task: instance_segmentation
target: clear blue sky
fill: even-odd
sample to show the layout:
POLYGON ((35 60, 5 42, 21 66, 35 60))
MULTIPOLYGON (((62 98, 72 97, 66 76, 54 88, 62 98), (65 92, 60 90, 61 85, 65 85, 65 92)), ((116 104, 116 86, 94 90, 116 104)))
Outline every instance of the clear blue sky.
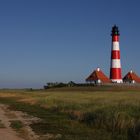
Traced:
POLYGON ((121 36, 120 37, 121 61, 122 63, 123 75, 127 73, 132 68, 136 73, 140 75, 140 16, 140 0, 131 1, 133 0, 57 0, 0 0, 0 88, 23 88, 25 87, 40 88, 47 82, 67 82, 71 80, 77 82, 84 82, 85 78, 97 67, 99 67, 104 71, 106 75, 109 75, 110 63, 111 39, 110 33, 112 25, 117 24, 119 27, 121 36))

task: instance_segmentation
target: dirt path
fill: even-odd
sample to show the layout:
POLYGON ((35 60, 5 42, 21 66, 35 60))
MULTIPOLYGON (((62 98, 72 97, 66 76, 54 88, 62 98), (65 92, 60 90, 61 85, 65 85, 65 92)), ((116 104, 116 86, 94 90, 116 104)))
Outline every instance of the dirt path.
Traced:
POLYGON ((0 140, 38 140, 39 138, 40 137, 36 135, 29 126, 29 124, 30 124, 35 121, 40 121, 38 120, 40 119, 29 116, 26 114, 19 111, 12 111, 8 109, 8 106, 1 104, 0 105, 0 140), (20 121, 23 125, 23 127, 18 130, 14 129, 11 126, 11 122, 13 121, 20 121))

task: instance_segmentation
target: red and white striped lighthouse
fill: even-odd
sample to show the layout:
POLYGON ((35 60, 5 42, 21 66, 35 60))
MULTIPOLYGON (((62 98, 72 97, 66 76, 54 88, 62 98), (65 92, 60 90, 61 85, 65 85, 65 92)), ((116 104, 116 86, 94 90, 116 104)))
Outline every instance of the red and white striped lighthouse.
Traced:
POLYGON ((112 35, 111 33, 112 39, 112 43, 111 58, 111 63, 110 74, 110 78, 113 83, 122 83, 121 64, 120 59, 120 55, 119 40, 119 34, 120 36, 118 28, 115 24, 112 28, 112 35))

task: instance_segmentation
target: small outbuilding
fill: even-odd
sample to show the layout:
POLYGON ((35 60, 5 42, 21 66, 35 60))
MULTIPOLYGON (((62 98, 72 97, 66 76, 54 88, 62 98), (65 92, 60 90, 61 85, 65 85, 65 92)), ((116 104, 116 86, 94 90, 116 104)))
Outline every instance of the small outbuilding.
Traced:
POLYGON ((102 72, 100 68, 98 68, 92 72, 89 76, 89 77, 86 78, 86 82, 94 82, 96 84, 109 83, 111 83, 111 80, 102 72))
POLYGON ((131 71, 126 74, 123 79, 124 82, 127 83, 140 83, 140 78, 136 73, 131 70, 131 71))

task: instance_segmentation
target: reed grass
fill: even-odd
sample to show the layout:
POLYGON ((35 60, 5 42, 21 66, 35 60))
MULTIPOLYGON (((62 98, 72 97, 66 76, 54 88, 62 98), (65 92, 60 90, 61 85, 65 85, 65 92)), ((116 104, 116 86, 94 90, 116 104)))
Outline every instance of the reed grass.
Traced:
POLYGON ((79 90, 62 89, 62 91, 55 89, 51 90, 53 91, 47 90, 48 91, 42 90, 32 91, 28 90, 8 91, 0 91, 0 103, 6 104, 10 104, 10 109, 22 111, 34 116, 41 118, 42 122, 35 123, 31 125, 31 126, 35 132, 41 135, 48 134, 48 133, 56 135, 61 135, 61 139, 67 140, 71 139, 76 140, 130 140, 136 140, 140 139, 140 89, 137 88, 127 89, 126 90, 121 88, 116 90, 116 88, 111 90, 102 88, 104 89, 96 90, 84 90, 77 89, 79 90))

